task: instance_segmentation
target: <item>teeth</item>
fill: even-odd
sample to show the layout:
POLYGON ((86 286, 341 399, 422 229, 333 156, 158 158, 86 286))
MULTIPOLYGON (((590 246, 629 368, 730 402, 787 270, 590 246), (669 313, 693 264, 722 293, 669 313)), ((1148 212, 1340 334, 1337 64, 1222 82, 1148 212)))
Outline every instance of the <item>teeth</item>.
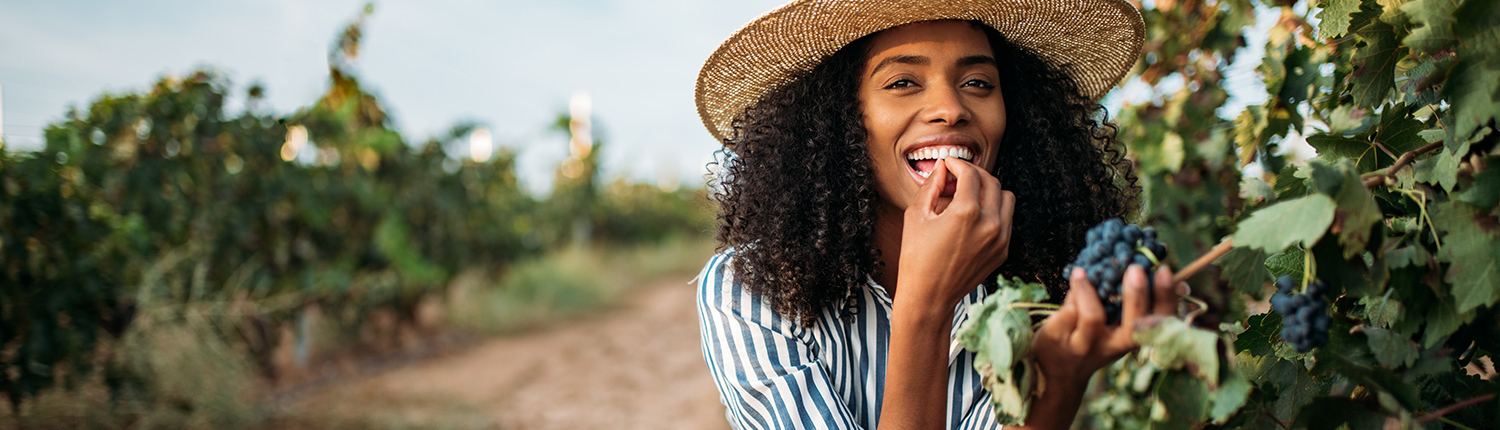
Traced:
POLYGON ((932 172, 930 171, 926 171, 924 172, 918 172, 918 174, 922 176, 924 178, 930 177, 930 176, 932 172))
POLYGON ((956 158, 960 158, 970 162, 974 159, 972 153, 968 148, 949 146, 941 147, 928 147, 919 149, 908 154, 908 160, 923 160, 947 158, 951 157, 956 158))

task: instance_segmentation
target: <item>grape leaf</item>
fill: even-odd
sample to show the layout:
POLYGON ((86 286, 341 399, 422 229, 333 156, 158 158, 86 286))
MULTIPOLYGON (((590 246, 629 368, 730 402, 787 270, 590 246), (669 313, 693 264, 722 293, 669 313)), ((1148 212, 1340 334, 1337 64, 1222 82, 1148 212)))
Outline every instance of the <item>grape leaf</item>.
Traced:
POLYGON ((1152 413, 1154 423, 1153 428, 1162 429, 1179 429, 1190 430, 1200 426, 1208 409, 1209 392, 1205 388, 1203 381, 1192 375, 1182 372, 1165 372, 1155 388, 1159 403, 1155 404, 1152 413))
POLYGON ((1389 268, 1399 268, 1411 266, 1425 266, 1431 261, 1432 255, 1427 251, 1425 247, 1418 245, 1409 245, 1393 249, 1385 254, 1387 263, 1389 268))
POLYGON ((1249 248, 1235 247, 1214 262, 1222 268, 1221 276, 1228 281, 1235 290, 1241 293, 1258 298, 1263 295, 1264 284, 1268 279, 1263 269, 1266 258, 1265 254, 1260 250, 1249 248))
POLYGON ((1404 307, 1397 299, 1374 296, 1360 297, 1359 303, 1362 310, 1360 314, 1366 322, 1376 327, 1389 328, 1404 315, 1404 307))
POLYGON ((1275 179, 1274 190, 1279 198, 1284 199, 1288 199, 1305 196, 1309 190, 1305 183, 1305 177, 1298 175, 1298 168, 1294 166, 1289 166, 1282 169, 1277 175, 1275 179))
POLYGON ((1409 411, 1419 410, 1421 406, 1420 399, 1420 393, 1416 386, 1404 380, 1392 370, 1386 368, 1366 366, 1351 360, 1347 357, 1337 348, 1319 348, 1316 352, 1317 364, 1311 371, 1315 373, 1326 371, 1334 371, 1370 388, 1379 389, 1392 396, 1400 403, 1401 407, 1409 411))
POLYGON ((1278 252, 1293 244, 1301 243, 1304 247, 1309 247, 1324 235, 1332 221, 1336 205, 1331 198, 1322 194, 1313 194, 1296 199, 1280 202, 1252 213, 1248 218, 1238 224, 1238 229, 1233 236, 1235 246, 1255 248, 1268 253, 1278 252))
POLYGON ((1493 216, 1481 213, 1471 205, 1462 202, 1450 201, 1435 205, 1432 215, 1434 223, 1443 234, 1444 243, 1438 254, 1438 260, 1451 264, 1443 280, 1453 284, 1452 294, 1456 300, 1456 311, 1466 312, 1481 306, 1490 306, 1500 299, 1500 230, 1500 222, 1493 216))
POLYGON ((1219 381, 1219 334, 1212 331, 1196 328, 1180 318, 1151 316, 1143 319, 1136 324, 1132 337, 1141 347, 1142 354, 1159 366, 1168 370, 1185 369, 1189 373, 1205 382, 1209 390, 1215 390, 1219 381))
POLYGON ((1231 370, 1221 373, 1221 379, 1222 383, 1218 390, 1213 391, 1209 416, 1215 424, 1223 424, 1236 412, 1245 405, 1253 388, 1249 381, 1237 372, 1231 370))
POLYGON ((1475 174, 1473 183, 1468 185, 1466 189, 1457 194, 1457 199, 1472 204, 1484 212, 1488 212, 1500 204, 1500 157, 1491 157, 1484 159, 1484 163, 1488 166, 1487 170, 1475 174))
POLYGON ((1295 282, 1302 283, 1304 268, 1305 252, 1299 249, 1289 249, 1291 250, 1268 257, 1265 262, 1265 267, 1270 273, 1273 279, 1283 276, 1292 276, 1295 282))
POLYGON ((1325 39, 1331 39, 1342 37, 1349 29, 1352 14, 1359 10, 1362 0, 1320 0, 1319 7, 1323 9, 1316 15, 1319 20, 1318 37, 1325 39))
POLYGON ((1461 41, 1456 50, 1458 60, 1450 71, 1442 92, 1452 106, 1450 114, 1454 126, 1448 128, 1449 134, 1448 146, 1452 148, 1456 142, 1465 141, 1488 124, 1500 118, 1500 68, 1500 31, 1500 26, 1495 25, 1494 21, 1500 20, 1500 2, 1488 1, 1471 1, 1464 4, 1455 15, 1459 20, 1454 25, 1455 34, 1461 41), (1487 7, 1491 10, 1481 10, 1487 7))
POLYGON ((1385 21, 1377 20, 1356 32, 1363 41, 1363 45, 1357 48, 1354 59, 1355 69, 1350 76, 1355 104, 1360 107, 1375 108, 1383 103, 1387 94, 1395 85, 1395 65, 1399 59, 1406 57, 1408 48, 1398 43, 1401 35, 1398 29, 1385 21))
POLYGON ((1010 280, 1003 277, 998 278, 999 288, 982 302, 974 304, 967 310, 969 318, 962 324, 956 338, 963 347, 975 352, 974 368, 981 374, 981 383, 991 394, 991 402, 998 420, 1004 424, 1021 424, 1027 414, 1038 376, 1036 367, 1028 351, 1034 335, 1027 309, 1011 305, 1023 302, 1041 302, 1048 297, 1045 286, 1025 282, 1017 278, 1010 280))
POLYGON ((1237 351, 1243 351, 1258 356, 1267 356, 1273 352, 1273 344, 1280 339, 1280 331, 1282 327, 1281 314, 1274 312, 1268 312, 1256 315, 1248 317, 1246 330, 1238 334, 1234 342, 1234 346, 1237 351))
POLYGON ((1452 296, 1438 296, 1438 303, 1429 304, 1427 308, 1426 317, 1423 321, 1424 325, 1422 342, 1423 348, 1434 348, 1461 327, 1475 318, 1477 311, 1471 310, 1464 312, 1455 312, 1456 304, 1452 296))
POLYGON ((1358 329, 1367 337, 1370 351, 1374 353, 1376 360, 1382 365, 1393 369, 1403 366, 1412 366, 1419 356, 1417 344, 1404 336, 1390 330, 1365 326, 1358 329))
POLYGON ((1336 166, 1345 176, 1336 197, 1337 205, 1332 230, 1337 232, 1340 244, 1344 246, 1344 255, 1347 259, 1361 254, 1369 241, 1373 225, 1382 220, 1383 216, 1372 195, 1363 185, 1358 175, 1351 169, 1347 161, 1336 166))
POLYGON ((1292 426, 1294 428, 1305 428, 1309 430, 1332 430, 1344 428, 1351 429, 1372 429, 1384 427, 1386 416, 1379 411, 1371 409, 1368 405, 1346 397, 1318 397, 1300 410, 1292 426))
POLYGON ((1350 105, 1340 105, 1329 115, 1329 134, 1343 136, 1362 132, 1379 123, 1379 117, 1371 114, 1370 110, 1350 105))
POLYGON ((1459 7, 1460 0, 1413 0, 1401 6, 1400 10, 1408 15, 1413 26, 1410 34, 1401 42, 1423 53, 1431 53, 1457 43, 1457 39, 1452 32, 1452 27, 1455 21, 1453 12, 1459 7))

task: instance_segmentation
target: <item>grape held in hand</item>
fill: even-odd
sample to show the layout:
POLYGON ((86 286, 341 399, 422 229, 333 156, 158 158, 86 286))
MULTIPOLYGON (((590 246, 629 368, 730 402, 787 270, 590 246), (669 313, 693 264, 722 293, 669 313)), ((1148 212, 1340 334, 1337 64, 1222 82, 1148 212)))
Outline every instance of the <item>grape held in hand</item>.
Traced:
POLYGON ((1157 263, 1165 258, 1167 250, 1165 246, 1157 241, 1156 231, 1150 227, 1143 228, 1133 224, 1126 224, 1118 218, 1108 220, 1090 229, 1086 235, 1086 244, 1073 263, 1064 268, 1063 277, 1069 278, 1074 267, 1084 268, 1090 283, 1094 285, 1105 310, 1108 324, 1116 324, 1121 320, 1123 300, 1122 280, 1127 267, 1133 264, 1141 266, 1146 270, 1148 291, 1151 290, 1152 279, 1149 274, 1154 273, 1157 263))

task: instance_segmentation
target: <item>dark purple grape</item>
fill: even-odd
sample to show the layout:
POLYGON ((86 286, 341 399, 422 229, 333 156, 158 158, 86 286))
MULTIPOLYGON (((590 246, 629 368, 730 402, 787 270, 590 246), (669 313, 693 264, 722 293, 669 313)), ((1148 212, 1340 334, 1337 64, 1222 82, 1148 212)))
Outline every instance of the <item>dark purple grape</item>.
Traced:
POLYGON ((1111 324, 1119 323, 1123 301, 1122 279, 1129 265, 1139 265, 1146 269, 1148 288, 1152 283, 1151 274, 1157 265, 1141 251, 1144 247, 1159 262, 1166 258, 1166 247, 1156 241, 1157 232, 1152 228, 1128 224, 1119 219, 1109 219, 1090 229, 1085 235, 1086 243, 1072 264, 1064 268, 1064 277, 1070 277, 1072 267, 1082 267, 1085 271, 1090 283, 1094 285, 1105 309, 1107 321, 1111 324))

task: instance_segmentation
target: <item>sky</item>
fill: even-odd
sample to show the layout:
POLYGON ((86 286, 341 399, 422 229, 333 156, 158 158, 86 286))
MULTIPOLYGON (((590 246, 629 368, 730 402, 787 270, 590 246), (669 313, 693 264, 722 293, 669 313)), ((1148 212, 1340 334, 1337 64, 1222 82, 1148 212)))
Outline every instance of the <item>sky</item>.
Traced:
MULTIPOLYGON (((622 176, 645 182, 673 180, 686 184, 702 183, 703 166, 719 146, 701 124, 693 104, 693 86, 698 69, 713 49, 734 30, 785 0, 552 0, 536 2, 465 0, 375 2, 375 11, 367 23, 357 68, 363 86, 379 97, 409 141, 418 142, 444 133, 457 122, 479 122, 492 132, 497 145, 516 151, 522 183, 536 193, 550 189, 552 172, 567 153, 567 137, 548 128, 576 93, 585 92, 592 99, 594 126, 604 140, 600 165, 606 179, 622 176)), ((362 10, 365 0, 226 0, 222 1, 152 0, 129 2, 94 0, 23 1, 0 0, 0 93, 5 151, 41 149, 44 125, 59 120, 71 105, 81 109, 101 94, 142 91, 162 76, 183 75, 199 67, 212 67, 228 76, 233 86, 232 108, 243 105, 243 90, 255 81, 264 84, 271 109, 285 115, 318 99, 327 83, 327 53, 335 35, 362 10)), ((1259 80, 1251 71, 1259 59, 1265 32, 1251 29, 1247 60, 1230 73, 1231 93, 1255 94, 1259 80)), ((1138 92, 1128 88, 1109 98, 1116 103, 1138 92)), ((1236 106, 1260 101, 1235 99, 1236 106)))

